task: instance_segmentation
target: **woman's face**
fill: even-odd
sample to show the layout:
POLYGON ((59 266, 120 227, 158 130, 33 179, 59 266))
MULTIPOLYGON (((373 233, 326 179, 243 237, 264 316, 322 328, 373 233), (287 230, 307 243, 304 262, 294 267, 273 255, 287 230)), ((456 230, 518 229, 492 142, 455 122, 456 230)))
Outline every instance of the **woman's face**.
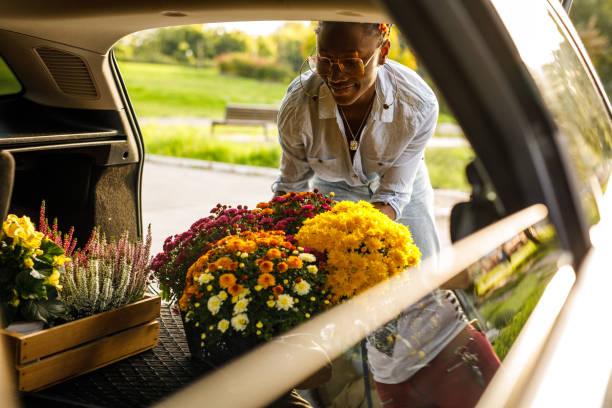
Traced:
POLYGON ((332 64, 331 72, 327 75, 322 77, 330 89, 337 105, 346 106, 361 102, 366 102, 372 95, 371 91, 375 83, 378 66, 383 64, 388 51, 389 44, 386 40, 379 49, 380 38, 368 31, 358 24, 323 24, 317 38, 318 56, 326 57, 336 62, 338 58, 361 58, 365 64, 370 60, 364 70, 364 75, 342 72, 337 64, 332 64))

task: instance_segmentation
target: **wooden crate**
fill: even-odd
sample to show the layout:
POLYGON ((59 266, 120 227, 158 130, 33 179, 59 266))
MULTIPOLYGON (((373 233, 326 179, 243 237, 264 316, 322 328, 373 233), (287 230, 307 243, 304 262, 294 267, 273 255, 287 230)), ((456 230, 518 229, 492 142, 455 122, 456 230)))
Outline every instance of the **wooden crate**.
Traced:
POLYGON ((36 391, 104 366, 154 347, 157 343, 159 331, 158 317, 160 312, 160 297, 150 296, 136 302, 111 311, 105 312, 30 334, 21 334, 0 329, 0 334, 7 340, 14 355, 18 389, 22 391, 36 391))

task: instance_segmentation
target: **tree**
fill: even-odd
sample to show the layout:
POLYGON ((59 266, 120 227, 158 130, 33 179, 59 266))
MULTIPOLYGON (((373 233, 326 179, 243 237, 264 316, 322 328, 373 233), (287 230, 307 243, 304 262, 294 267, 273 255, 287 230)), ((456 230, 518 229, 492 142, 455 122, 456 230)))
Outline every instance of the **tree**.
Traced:
POLYGON ((574 0, 570 15, 585 46, 596 68, 609 97, 612 97, 612 1, 608 0, 574 0))
POLYGON ((315 34, 313 30, 309 27, 297 22, 288 22, 280 27, 271 35, 271 39, 277 44, 277 57, 279 61, 285 63, 293 69, 297 73, 311 50, 306 49, 307 44, 314 43, 315 34))

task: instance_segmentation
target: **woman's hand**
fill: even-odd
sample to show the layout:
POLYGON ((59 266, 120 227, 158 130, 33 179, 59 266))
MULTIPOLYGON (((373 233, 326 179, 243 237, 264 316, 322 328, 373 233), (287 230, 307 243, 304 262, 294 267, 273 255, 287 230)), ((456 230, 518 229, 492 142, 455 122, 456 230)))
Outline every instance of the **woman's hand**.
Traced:
POLYGON ((389 205, 385 203, 377 202, 371 204, 373 205, 373 206, 384 214, 388 216, 391 220, 395 220, 396 218, 396 214, 394 209, 389 205))

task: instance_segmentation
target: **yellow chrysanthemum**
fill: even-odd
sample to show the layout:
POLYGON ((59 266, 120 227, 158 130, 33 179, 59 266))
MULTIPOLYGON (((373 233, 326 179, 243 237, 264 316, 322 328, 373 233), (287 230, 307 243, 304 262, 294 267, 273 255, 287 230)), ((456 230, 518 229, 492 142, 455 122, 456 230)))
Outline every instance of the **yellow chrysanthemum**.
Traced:
POLYGON ((223 333, 229 328, 230 324, 230 323, 227 319, 223 319, 219 321, 217 325, 217 329, 223 333))
POLYGON ((295 237, 299 244, 327 254, 326 272, 328 273, 326 286, 331 292, 334 301, 350 297, 404 270, 405 268, 418 265, 421 256, 407 227, 394 222, 367 202, 352 202, 344 201, 336 204, 332 210, 318 215, 306 221, 295 237))

